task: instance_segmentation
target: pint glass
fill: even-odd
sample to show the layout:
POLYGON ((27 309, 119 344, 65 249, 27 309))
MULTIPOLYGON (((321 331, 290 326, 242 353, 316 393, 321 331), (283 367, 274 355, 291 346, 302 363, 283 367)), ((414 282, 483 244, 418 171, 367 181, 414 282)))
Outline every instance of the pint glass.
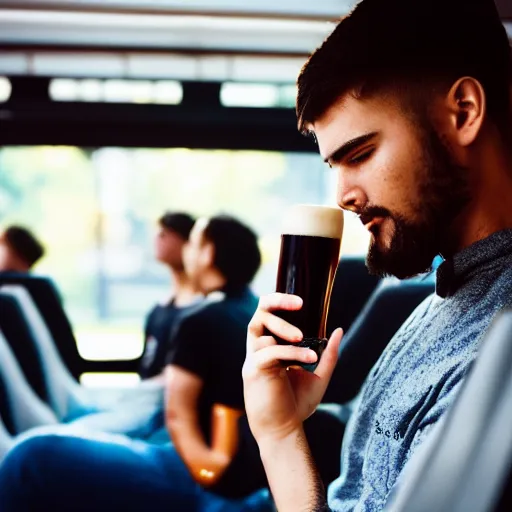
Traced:
MULTIPOLYGON (((310 205, 295 205, 286 213, 283 224, 280 256, 278 269, 276 291, 301 297, 303 301, 303 307, 297 311, 279 311, 275 314, 303 331, 304 339, 297 345, 313 349, 318 355, 317 363, 309 365, 292 361, 289 366, 298 365, 309 371, 314 371, 327 344, 326 331, 327 316, 333 283, 339 259, 343 222, 343 211, 338 208, 310 205)), ((284 344, 290 343, 276 337, 277 343, 284 344)))

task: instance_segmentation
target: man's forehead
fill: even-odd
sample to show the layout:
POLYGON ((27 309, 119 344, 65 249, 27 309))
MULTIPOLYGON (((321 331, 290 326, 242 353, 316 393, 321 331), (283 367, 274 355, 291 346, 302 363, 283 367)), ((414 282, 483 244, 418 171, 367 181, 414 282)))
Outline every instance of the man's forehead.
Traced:
POLYGON ((338 99, 328 110, 312 123, 306 126, 317 142, 321 156, 324 160, 342 145, 363 135, 379 131, 379 121, 383 116, 383 109, 385 101, 380 101, 376 98, 360 99, 351 94, 346 94, 338 99))
POLYGON ((359 120, 357 100, 351 95, 346 94, 337 99, 335 103, 313 122, 306 127, 314 137, 319 147, 320 154, 324 158, 337 148, 340 144, 353 138, 359 134, 361 129, 359 120))

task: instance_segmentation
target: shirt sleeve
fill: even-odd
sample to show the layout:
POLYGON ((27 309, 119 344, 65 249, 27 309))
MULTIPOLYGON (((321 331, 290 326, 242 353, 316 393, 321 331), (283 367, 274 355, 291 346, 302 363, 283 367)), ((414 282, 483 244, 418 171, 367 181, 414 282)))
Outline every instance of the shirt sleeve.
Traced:
POLYGON ((144 342, 146 341, 149 335, 149 331, 152 320, 155 311, 155 307, 149 311, 149 312, 146 317, 144 323, 144 342))
POLYGON ((210 364, 210 355, 209 350, 211 345, 206 334, 208 330, 206 320, 199 315, 195 315, 179 322, 173 330, 171 334, 169 342, 171 347, 166 358, 166 365, 176 365, 203 378, 206 376, 210 364))

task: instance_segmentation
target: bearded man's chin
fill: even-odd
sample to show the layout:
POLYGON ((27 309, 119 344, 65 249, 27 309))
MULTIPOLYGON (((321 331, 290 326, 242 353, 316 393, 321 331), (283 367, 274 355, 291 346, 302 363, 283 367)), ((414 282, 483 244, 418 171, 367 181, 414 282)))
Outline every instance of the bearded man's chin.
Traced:
POLYGON ((412 277, 416 275, 431 271, 432 267, 432 262, 435 256, 435 251, 418 251, 393 249, 385 250, 380 249, 376 243, 372 243, 369 249, 366 261, 367 266, 370 274, 383 277, 390 276, 394 276, 400 279, 404 279, 412 277), (432 253, 432 258, 429 254, 432 253))

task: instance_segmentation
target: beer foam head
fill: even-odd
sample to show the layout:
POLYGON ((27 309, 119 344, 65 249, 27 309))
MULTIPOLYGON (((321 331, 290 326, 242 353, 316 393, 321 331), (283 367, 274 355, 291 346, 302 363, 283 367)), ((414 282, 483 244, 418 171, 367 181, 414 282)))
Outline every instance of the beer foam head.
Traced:
POLYGON ((308 236, 315 236, 329 238, 341 238, 343 229, 343 212, 340 208, 315 205, 298 204, 290 207, 284 216, 282 234, 308 236))

